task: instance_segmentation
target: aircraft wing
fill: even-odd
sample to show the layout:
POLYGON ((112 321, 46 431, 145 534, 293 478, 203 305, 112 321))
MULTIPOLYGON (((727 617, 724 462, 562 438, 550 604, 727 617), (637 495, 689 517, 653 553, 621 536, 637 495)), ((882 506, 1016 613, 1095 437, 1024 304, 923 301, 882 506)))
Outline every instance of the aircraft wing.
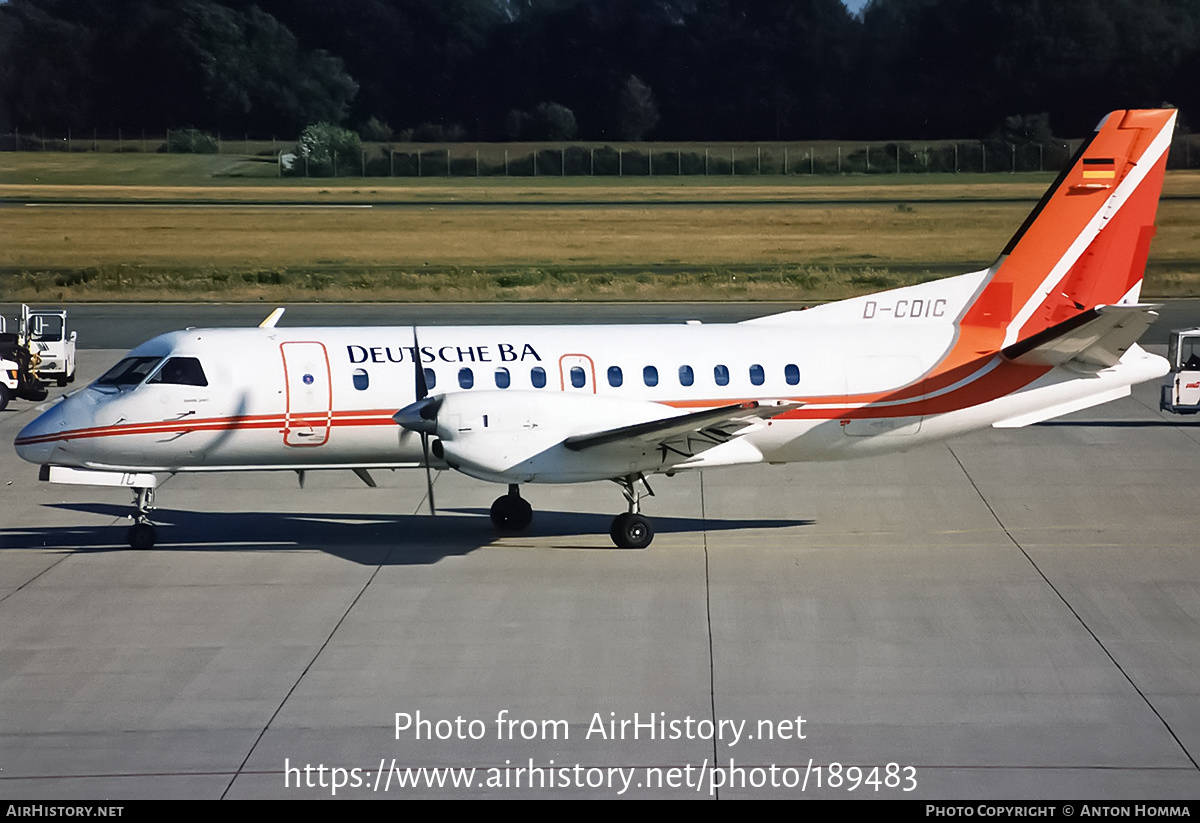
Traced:
POLYGON ((562 445, 574 452, 604 447, 620 449, 628 448, 661 450, 664 457, 674 455, 685 459, 732 440, 762 420, 771 418, 799 407, 800 403, 788 401, 749 401, 742 403, 699 411, 592 433, 568 437, 562 445))
POLYGON ((1115 365, 1129 348, 1134 344, 1157 317, 1156 304, 1131 304, 1098 306, 1003 349, 1004 357, 1021 364, 1057 366, 1072 361, 1090 368, 1107 368, 1115 365))

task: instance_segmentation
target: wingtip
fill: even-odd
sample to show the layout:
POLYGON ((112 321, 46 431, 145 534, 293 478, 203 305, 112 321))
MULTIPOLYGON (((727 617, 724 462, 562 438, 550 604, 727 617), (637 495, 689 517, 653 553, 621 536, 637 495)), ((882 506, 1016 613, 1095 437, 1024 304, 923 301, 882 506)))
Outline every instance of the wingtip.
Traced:
POLYGON ((278 307, 273 311, 259 324, 259 328, 274 328, 285 311, 285 307, 278 307))

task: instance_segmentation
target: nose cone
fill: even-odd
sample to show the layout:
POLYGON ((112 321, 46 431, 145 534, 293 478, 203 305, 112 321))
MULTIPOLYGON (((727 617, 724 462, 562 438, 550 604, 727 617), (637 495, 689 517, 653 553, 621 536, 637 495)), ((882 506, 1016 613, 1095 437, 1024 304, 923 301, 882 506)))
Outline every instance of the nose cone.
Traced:
POLYGON ((67 429, 67 407, 70 402, 70 397, 55 404, 22 429, 14 440, 14 445, 18 456, 25 460, 39 465, 49 462, 55 449, 60 442, 59 438, 67 429))

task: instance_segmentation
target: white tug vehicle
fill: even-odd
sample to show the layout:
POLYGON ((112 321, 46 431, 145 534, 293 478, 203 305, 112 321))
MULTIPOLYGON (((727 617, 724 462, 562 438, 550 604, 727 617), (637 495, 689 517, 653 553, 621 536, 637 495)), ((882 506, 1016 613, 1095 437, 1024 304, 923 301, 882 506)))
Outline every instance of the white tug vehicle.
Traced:
POLYGON ((33 367, 41 381, 55 381, 60 388, 74 381, 76 369, 76 332, 68 330, 66 309, 32 309, 22 304, 17 335, 19 344, 34 357, 33 367))
POLYGON ((1200 328, 1172 330, 1169 342, 1168 355, 1170 370, 1165 376, 1162 384, 1160 400, 1160 410, 1167 411, 1178 414, 1194 414, 1200 410, 1200 328))

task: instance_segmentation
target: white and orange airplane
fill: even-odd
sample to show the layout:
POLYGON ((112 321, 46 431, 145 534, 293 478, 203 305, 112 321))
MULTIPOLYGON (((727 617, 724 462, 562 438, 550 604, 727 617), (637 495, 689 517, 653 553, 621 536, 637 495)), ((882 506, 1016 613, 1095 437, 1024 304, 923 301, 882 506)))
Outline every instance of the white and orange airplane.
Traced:
POLYGON ((127 486, 138 495, 128 542, 137 549, 154 545, 155 529, 149 518, 159 474, 270 469, 352 469, 370 485, 372 469, 415 467, 428 471, 449 469, 509 487, 490 509, 496 528, 515 531, 529 526, 533 510, 520 494, 520 484, 613 480, 622 487, 629 509, 612 521, 611 536, 619 547, 644 547, 653 539, 652 523, 639 512, 647 475, 734 465, 829 460, 898 450, 986 427, 1020 427, 1127 395, 1132 384, 1161 377, 1168 363, 1135 345, 1156 314, 1138 300, 1175 121, 1174 110, 1115 111, 1104 119, 989 269, 737 324, 320 328, 278 328, 279 309, 258 328, 185 330, 159 336, 141 345, 96 381, 52 406, 20 432, 14 443, 21 458, 40 465, 44 481, 127 486))

